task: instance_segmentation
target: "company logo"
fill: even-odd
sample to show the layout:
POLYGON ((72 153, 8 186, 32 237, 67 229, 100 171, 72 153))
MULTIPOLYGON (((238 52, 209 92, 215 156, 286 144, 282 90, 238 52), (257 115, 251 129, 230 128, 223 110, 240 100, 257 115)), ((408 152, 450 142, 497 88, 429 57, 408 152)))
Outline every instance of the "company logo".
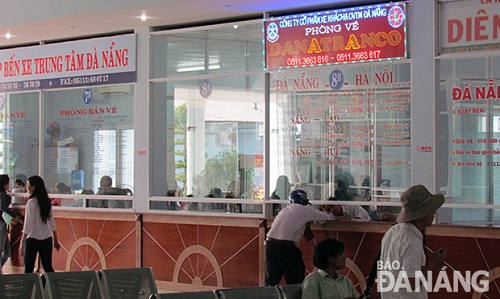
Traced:
POLYGON ((461 291, 470 292, 472 291, 484 293, 489 291, 489 272, 481 270, 473 272, 469 271, 459 272, 461 271, 445 271, 447 267, 443 267, 439 272, 435 273, 428 271, 425 273, 421 271, 416 271, 412 273, 404 270, 399 261, 377 261, 377 291, 381 293, 396 292, 405 291, 409 293, 429 292, 436 292, 445 291, 449 293, 456 293, 461 291), (410 277, 415 281, 415 286, 410 282, 410 277))
POLYGON ((404 23, 405 19, 405 13, 402 8, 398 6, 394 6, 389 10, 388 17, 388 22, 392 28, 398 28, 404 23))
POLYGON ((267 26, 267 39, 268 41, 273 43, 277 41, 279 39, 278 30, 278 26, 276 23, 272 22, 267 26))

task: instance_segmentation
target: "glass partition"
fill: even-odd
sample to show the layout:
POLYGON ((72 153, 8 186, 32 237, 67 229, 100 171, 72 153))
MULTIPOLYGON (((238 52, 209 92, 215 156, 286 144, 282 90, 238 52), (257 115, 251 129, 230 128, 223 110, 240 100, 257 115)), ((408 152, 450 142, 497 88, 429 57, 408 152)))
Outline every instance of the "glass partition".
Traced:
MULTIPOLYGON (((39 92, 29 92, 31 93, 0 94, 0 139, 1 151, 0 160, 2 173, 9 174, 11 181, 11 186, 17 194, 26 191, 21 187, 14 184, 16 179, 20 179, 24 185, 28 176, 38 174, 39 170, 38 164, 39 156, 39 92)), ((13 197, 13 202, 17 204, 17 200, 22 198, 13 197)))
MULTIPOLYGON (((191 196, 199 198, 227 198, 262 199, 262 195, 258 190, 262 188, 264 183, 263 155, 264 139, 264 98, 262 88, 263 75, 257 76, 236 76, 205 80, 189 80, 177 82, 153 84, 153 162, 153 182, 151 186, 154 196, 191 196), (209 85, 210 96, 205 98, 200 90, 209 85)), ((156 202, 151 208, 166 209, 180 209, 185 207, 156 202)), ((210 209, 225 210, 225 206, 211 205, 210 209)))
MULTIPOLYGON (((44 168, 42 173, 47 187, 50 193, 71 194, 133 195, 134 164, 133 95, 133 85, 121 85, 92 88, 46 91, 44 95, 44 123, 43 134, 44 138, 43 161, 44 168)), ((132 208, 132 201, 97 200, 89 202, 88 206, 103 207, 132 208)), ((82 206, 81 200, 64 198, 55 198, 53 204, 67 206, 82 206)))
POLYGON ((161 200, 152 200, 149 207, 154 210, 183 210, 194 211, 262 213, 262 205, 252 205, 250 199, 259 200, 264 198, 264 123, 265 119, 262 30, 262 20, 251 21, 153 33, 151 40, 153 59, 152 108, 151 127, 152 132, 151 169, 151 196, 156 197, 184 197, 207 198, 207 204, 161 200), (240 203, 227 204, 216 200, 229 198, 240 203), (248 200, 249 204, 241 203, 242 199, 248 200))
POLYGON ((411 149, 410 94, 410 63, 392 63, 341 65, 330 68, 312 68, 278 72, 271 75, 270 131, 270 179, 272 198, 286 199, 289 191, 295 189, 304 189, 313 200, 326 200, 330 197, 335 197, 340 200, 381 201, 399 201, 399 192, 410 186, 411 149))
POLYGON ((496 57, 478 57, 480 58, 446 59, 439 61, 440 73, 440 86, 438 102, 439 115, 438 144, 438 182, 441 189, 453 204, 483 205, 475 208, 463 209, 448 209, 446 214, 442 216, 443 221, 470 223, 500 221, 500 211, 484 209, 484 205, 500 205, 500 172, 499 167, 500 141, 500 59, 496 57))

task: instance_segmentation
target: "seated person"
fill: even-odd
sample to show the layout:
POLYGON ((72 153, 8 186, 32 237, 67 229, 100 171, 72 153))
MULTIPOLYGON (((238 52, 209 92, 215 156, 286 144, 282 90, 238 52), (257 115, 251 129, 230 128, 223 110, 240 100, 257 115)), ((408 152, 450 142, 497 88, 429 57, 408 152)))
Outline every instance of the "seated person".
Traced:
MULTIPOLYGON (((324 210, 329 211, 340 220, 362 220, 367 221, 371 220, 371 219, 368 213, 362 206, 346 205, 325 205, 323 208, 324 210)), ((329 197, 327 201, 340 201, 335 197, 329 197)))
MULTIPOLYGON (((112 187, 112 178, 106 175, 101 178, 100 182, 100 186, 97 193, 99 195, 132 195, 132 192, 129 188, 125 189, 114 187, 112 187)), ((132 202, 127 200, 128 201, 120 200, 108 200, 107 206, 111 208, 132 208, 132 202)))
MULTIPOLYGON (((93 200, 87 199, 86 203, 86 207, 97 207, 97 204, 95 200, 93 200)), ((91 189, 83 189, 81 193, 83 195, 93 195, 95 194, 93 190, 91 189)))
POLYGON ((331 238, 320 241, 315 247, 313 253, 313 264, 319 270, 309 274, 304 280, 302 284, 302 298, 312 299, 333 298, 351 299, 362 298, 362 295, 355 289, 354 285, 349 279, 338 272, 344 268, 346 259, 344 252, 345 246, 343 242, 331 238))
POLYGON ((14 181, 13 188, 13 192, 20 193, 25 193, 26 191, 25 184, 21 179, 17 179, 14 181))
MULTIPOLYGON (((240 192, 241 187, 239 182, 233 181, 228 185, 225 196, 225 198, 239 198, 241 197, 240 192)), ((242 204, 227 204, 226 206, 226 210, 227 212, 236 213, 242 213, 242 204)))
MULTIPOLYGON (((16 179, 14 182, 13 186, 12 193, 26 193, 27 191, 25 187, 25 183, 20 179, 16 179)), ((14 196, 12 196, 12 203, 15 204, 25 204, 28 198, 24 197, 14 196)))
POLYGON ((356 195, 358 194, 354 193, 353 195, 353 191, 350 187, 355 184, 354 183, 354 179, 350 173, 348 172, 339 172, 341 173, 337 173, 334 177, 335 189, 334 194, 335 198, 336 198, 341 201, 349 201, 356 195))
MULTIPOLYGON (((209 194, 206 195, 205 198, 223 198, 223 193, 221 189, 217 187, 213 187, 215 188, 210 189, 209 194)), ((223 203, 209 203, 208 206, 208 210, 221 210, 225 209, 225 208, 223 203)))
MULTIPOLYGON (((62 182, 58 182, 55 186, 55 188, 51 190, 50 194, 51 193, 56 194, 71 194, 71 189, 69 186, 62 182)), ((51 204, 54 206, 61 206, 62 204, 62 198, 60 198, 56 197, 56 198, 51 199, 51 204)))
MULTIPOLYGON (((292 185, 289 180, 288 176, 284 175, 280 175, 277 179, 275 190, 273 191, 271 195, 271 199, 282 199, 286 200, 287 199, 292 187, 292 185)), ((286 204, 273 204, 273 215, 276 216, 279 212, 280 210, 286 206, 286 204)))
POLYGON ((359 201, 367 201, 371 200, 370 194, 365 192, 365 195, 359 195, 357 189, 353 188, 355 185, 354 177, 348 172, 341 172, 336 174, 334 178, 335 188, 334 195, 338 200, 345 201, 352 201, 350 200, 359 201))

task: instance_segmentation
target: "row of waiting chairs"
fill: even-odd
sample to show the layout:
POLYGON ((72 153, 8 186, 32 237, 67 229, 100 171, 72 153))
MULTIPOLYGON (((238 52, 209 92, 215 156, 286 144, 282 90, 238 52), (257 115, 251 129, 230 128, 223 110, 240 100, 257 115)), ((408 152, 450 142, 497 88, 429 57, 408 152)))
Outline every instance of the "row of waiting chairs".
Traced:
POLYGON ((102 298, 107 299, 147 299, 153 294, 158 293, 152 269, 148 267, 124 269, 112 269, 96 271, 56 272, 46 273, 39 275, 34 273, 30 274, 18 274, 0 275, 0 299, 20 299, 98 299, 102 298))
POLYGON ((212 291, 194 292, 167 293, 161 294, 154 294, 150 296, 150 299, 301 299, 301 288, 300 284, 295 284, 271 287, 273 286, 254 287, 231 289, 220 289, 212 291))

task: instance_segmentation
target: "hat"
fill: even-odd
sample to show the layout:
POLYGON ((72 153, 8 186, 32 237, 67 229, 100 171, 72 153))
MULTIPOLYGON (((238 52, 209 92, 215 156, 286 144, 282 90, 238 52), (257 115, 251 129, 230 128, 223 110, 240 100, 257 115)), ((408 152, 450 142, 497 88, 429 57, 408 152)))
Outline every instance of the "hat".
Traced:
POLYGON ((401 196, 401 200, 402 208, 400 212, 397 217, 397 222, 400 223, 409 222, 426 216, 432 211, 436 211, 444 202, 444 195, 440 194, 431 194, 425 186, 421 185, 415 185, 406 190, 401 196))

